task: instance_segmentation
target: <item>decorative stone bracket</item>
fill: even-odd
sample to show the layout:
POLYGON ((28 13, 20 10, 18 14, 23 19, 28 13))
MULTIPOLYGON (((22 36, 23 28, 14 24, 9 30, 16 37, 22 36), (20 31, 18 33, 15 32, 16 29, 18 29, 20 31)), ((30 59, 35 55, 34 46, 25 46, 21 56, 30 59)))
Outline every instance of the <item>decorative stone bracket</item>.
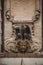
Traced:
MULTIPOLYGON (((8 10, 6 12, 6 19, 11 22, 12 21, 13 23, 14 19, 13 20, 14 16, 11 16, 10 13, 12 11, 8 10)), ((36 13, 34 17, 32 17, 32 22, 37 22, 35 21, 39 20, 40 14, 40 10, 36 10, 36 13)))

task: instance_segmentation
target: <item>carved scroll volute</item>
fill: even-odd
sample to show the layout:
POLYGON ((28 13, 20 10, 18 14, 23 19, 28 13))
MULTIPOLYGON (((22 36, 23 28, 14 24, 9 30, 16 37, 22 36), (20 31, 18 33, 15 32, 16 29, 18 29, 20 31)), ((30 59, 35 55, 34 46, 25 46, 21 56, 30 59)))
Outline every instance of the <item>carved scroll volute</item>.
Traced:
POLYGON ((36 13, 34 17, 32 18, 33 22, 35 22, 39 20, 40 16, 40 11, 38 10, 36 10, 36 13))
POLYGON ((38 21, 40 17, 40 0, 35 0, 35 14, 32 19, 34 23, 35 22, 38 21))

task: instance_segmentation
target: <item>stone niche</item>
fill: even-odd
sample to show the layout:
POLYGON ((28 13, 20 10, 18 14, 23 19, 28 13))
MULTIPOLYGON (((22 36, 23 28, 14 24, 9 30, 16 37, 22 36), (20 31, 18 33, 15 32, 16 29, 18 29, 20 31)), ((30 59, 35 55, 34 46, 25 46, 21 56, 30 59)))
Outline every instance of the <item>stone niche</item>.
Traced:
MULTIPOLYGON (((5 30, 4 31, 5 33, 4 34, 5 35, 4 38, 5 39, 4 42, 6 42, 4 43, 5 51, 7 51, 7 52, 14 52, 15 53, 15 52, 18 52, 19 53, 20 52, 21 53, 21 52, 26 52, 27 53, 28 52, 29 53, 29 52, 32 52, 35 53, 35 52, 39 52, 41 50, 42 47, 42 32, 41 31, 42 31, 42 19, 41 19, 42 18, 41 15, 42 15, 42 12, 41 12, 41 0, 7 0, 5 1, 5 8, 4 9, 5 11, 4 11, 6 13, 6 11, 10 9, 10 15, 11 15, 11 17, 10 20, 7 20, 5 15, 5 21, 4 24, 5 26, 4 27, 5 30), (30 36, 31 36, 31 39, 28 39, 26 38, 26 39, 24 39, 25 37, 23 38, 24 35, 26 35, 26 33, 22 31, 24 31, 23 29, 25 29, 25 26, 27 25, 29 29, 28 32, 29 32, 30 29, 30 36), (36 10, 38 10, 38 11, 40 10, 40 16, 39 19, 35 21, 34 18, 36 14, 36 10), (18 36, 22 37, 22 38, 19 38, 17 39, 17 35, 16 32, 18 32, 16 31, 16 28, 20 28, 20 32, 18 33, 18 36), (11 19, 13 17, 13 19, 11 19), (12 21, 10 22, 10 21, 12 21), (23 30, 21 31, 21 30, 23 30), (27 48, 29 48, 27 49, 27 48), (21 32, 22 32, 22 33, 21 32), (23 39, 22 39, 23 38, 23 39)), ((29 33, 28 33, 29 34, 29 33)), ((28 36, 27 36, 28 37, 28 36)))

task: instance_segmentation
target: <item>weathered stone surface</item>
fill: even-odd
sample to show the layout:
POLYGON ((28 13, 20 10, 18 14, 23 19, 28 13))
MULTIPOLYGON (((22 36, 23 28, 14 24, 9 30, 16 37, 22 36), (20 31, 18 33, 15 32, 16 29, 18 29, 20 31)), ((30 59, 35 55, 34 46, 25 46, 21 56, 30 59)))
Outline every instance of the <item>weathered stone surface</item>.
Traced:
POLYGON ((21 61, 23 65, 35 65, 35 64, 39 65, 43 65, 43 58, 0 58, 0 65, 21 65, 21 61))
POLYGON ((2 23, 1 14, 1 0, 0 1, 0 53, 1 51, 1 43, 2 45, 1 36, 2 31, 1 28, 1 21, 2 23))
POLYGON ((43 53, 37 52, 39 53, 0 53, 0 58, 43 58, 43 53))
MULTIPOLYGON (((35 0, 26 0, 24 1, 24 0, 20 1, 20 0, 13 0, 13 1, 11 0, 11 1, 9 1, 9 0, 5 1, 5 5, 7 4, 7 6, 5 6, 5 14, 7 9, 8 10, 11 7, 11 15, 14 16, 14 20, 23 21, 23 20, 32 20, 32 17, 35 15, 35 7, 36 9, 39 9, 39 7, 41 7, 41 3, 39 3, 39 0, 36 1, 35 0), (10 2, 11 2, 11 3, 10 2), (36 4, 36 5, 35 4, 36 4), (11 6, 10 5, 11 5, 11 6)), ((34 34, 35 34, 35 36, 33 36, 36 39, 37 39, 35 42, 38 42, 39 47, 38 48, 40 48, 41 49, 42 46, 42 20, 41 20, 41 14, 40 14, 40 19, 34 23, 34 34), (39 42, 38 41, 39 41, 39 42)), ((12 25, 11 22, 7 21, 5 17, 5 33, 4 33, 5 34, 5 39, 7 39, 7 38, 11 38, 11 34, 12 34, 12 25)), ((30 24, 30 28, 32 33, 32 29, 30 24)), ((37 45, 34 43, 34 45, 37 45)), ((40 8, 41 9, 41 8, 40 8)), ((41 11, 41 10, 40 10, 41 11)), ((33 41, 34 41, 34 40, 33 41)), ((36 47, 37 48, 37 47, 36 47)))

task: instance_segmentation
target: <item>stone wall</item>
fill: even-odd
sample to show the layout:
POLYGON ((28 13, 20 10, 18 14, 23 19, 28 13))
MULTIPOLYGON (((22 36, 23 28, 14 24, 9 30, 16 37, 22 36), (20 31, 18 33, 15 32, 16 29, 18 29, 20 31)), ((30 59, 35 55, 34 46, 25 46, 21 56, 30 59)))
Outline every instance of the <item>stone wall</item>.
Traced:
POLYGON ((0 58, 0 65, 21 65, 21 60, 23 60, 22 65, 43 65, 43 58, 38 59, 40 58, 22 58, 24 59, 20 58, 0 58))
POLYGON ((2 45, 1 38, 1 30, 2 32, 1 27, 1 20, 2 22, 1 15, 1 0, 0 1, 0 52, 1 50, 1 43, 2 45))

